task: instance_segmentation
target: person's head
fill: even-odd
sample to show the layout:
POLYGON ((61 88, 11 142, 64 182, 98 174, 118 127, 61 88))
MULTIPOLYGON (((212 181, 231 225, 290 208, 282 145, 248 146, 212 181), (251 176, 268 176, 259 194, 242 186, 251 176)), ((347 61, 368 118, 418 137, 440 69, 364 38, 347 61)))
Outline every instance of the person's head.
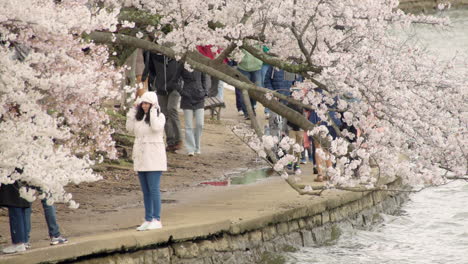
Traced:
POLYGON ((136 120, 141 121, 145 116, 145 122, 149 124, 150 122, 150 109, 153 107, 159 108, 157 96, 154 92, 146 92, 139 98, 138 99, 138 103, 136 116, 136 120))

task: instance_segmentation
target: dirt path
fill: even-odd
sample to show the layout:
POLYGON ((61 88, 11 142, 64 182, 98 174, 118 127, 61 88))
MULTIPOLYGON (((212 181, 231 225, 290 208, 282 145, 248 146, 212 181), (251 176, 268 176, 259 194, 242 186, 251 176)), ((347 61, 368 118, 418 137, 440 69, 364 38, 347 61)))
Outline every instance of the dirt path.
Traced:
MULTIPOLYGON (((225 99, 227 107, 223 109, 220 122, 210 120, 208 111, 205 112, 205 125, 202 137, 202 154, 190 158, 183 149, 174 154, 169 152, 168 157, 169 170, 163 176, 161 185, 164 211, 164 205, 174 201, 164 198, 175 192, 190 189, 202 191, 204 187, 199 183, 207 180, 220 179, 225 175, 237 171, 260 167, 266 164, 257 161, 255 154, 230 131, 230 127, 240 122, 245 122, 237 113, 234 94, 232 90, 225 89, 225 99)), ((80 209, 72 210, 61 204, 57 204, 57 217, 63 234, 71 239, 77 236, 114 230, 132 228, 140 223, 143 218, 143 211, 142 196, 135 171, 113 170, 102 173, 104 179, 98 182, 73 186, 67 189, 73 194, 75 200, 80 203, 80 209), (136 215, 135 211, 141 211, 140 215, 136 215)), ((36 201, 33 205, 31 240, 34 247, 34 243, 45 244, 48 240, 47 228, 40 203, 36 201)), ((0 208, 0 244, 10 243, 10 235, 6 209, 0 208)), ((263 116, 263 109, 260 104, 257 112, 261 121, 265 120, 263 116)), ((183 120, 183 113, 179 114, 183 120)))

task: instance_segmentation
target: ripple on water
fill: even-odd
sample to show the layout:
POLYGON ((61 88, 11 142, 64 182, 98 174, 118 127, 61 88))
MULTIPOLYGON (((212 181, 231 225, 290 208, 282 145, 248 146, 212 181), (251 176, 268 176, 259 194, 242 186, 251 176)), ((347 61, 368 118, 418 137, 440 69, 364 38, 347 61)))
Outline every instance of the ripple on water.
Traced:
POLYGON ((466 210, 467 192, 466 188, 468 184, 455 182, 446 186, 426 190, 413 195, 411 201, 404 205, 402 213, 398 216, 388 215, 382 215, 383 222, 372 227, 368 230, 344 230, 343 235, 332 245, 317 247, 304 248, 298 252, 288 255, 289 259, 288 263, 294 264, 298 263, 345 264, 357 263, 368 264, 385 263, 392 264, 461 263, 468 263, 468 214, 466 210))

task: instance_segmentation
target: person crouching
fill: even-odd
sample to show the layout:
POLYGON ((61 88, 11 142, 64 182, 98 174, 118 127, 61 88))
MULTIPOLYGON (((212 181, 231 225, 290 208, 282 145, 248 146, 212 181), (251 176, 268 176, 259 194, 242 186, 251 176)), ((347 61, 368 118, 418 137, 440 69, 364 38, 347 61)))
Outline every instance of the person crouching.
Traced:
POLYGON ((140 231, 150 230, 162 228, 160 215, 161 211, 160 181, 163 171, 167 171, 167 160, 163 138, 165 121, 165 116, 160 111, 157 96, 154 92, 145 92, 137 101, 134 107, 127 113, 126 129, 130 132, 134 133, 135 137, 132 156, 134 165, 134 169, 138 174, 139 179, 143 195, 145 211, 145 221, 136 229, 140 231))

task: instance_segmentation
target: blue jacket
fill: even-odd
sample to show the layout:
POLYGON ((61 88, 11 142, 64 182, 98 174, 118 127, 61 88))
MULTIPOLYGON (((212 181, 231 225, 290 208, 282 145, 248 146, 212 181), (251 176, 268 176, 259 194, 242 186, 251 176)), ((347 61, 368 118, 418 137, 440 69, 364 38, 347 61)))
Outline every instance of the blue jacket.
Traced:
POLYGON ((285 74, 284 70, 282 70, 274 69, 273 66, 269 66, 267 71, 265 74, 265 78, 263 82, 263 84, 266 88, 277 92, 284 95, 289 96, 291 93, 290 89, 293 84, 295 80, 285 80, 285 74))
POLYGON ((264 77, 264 87, 271 90, 276 91, 284 95, 288 96, 291 94, 290 89, 293 84, 297 81, 301 81, 301 77, 294 74, 288 73, 283 70, 279 69, 274 69, 273 66, 269 66, 267 71, 264 77), (290 76, 292 78, 286 78, 290 76))

